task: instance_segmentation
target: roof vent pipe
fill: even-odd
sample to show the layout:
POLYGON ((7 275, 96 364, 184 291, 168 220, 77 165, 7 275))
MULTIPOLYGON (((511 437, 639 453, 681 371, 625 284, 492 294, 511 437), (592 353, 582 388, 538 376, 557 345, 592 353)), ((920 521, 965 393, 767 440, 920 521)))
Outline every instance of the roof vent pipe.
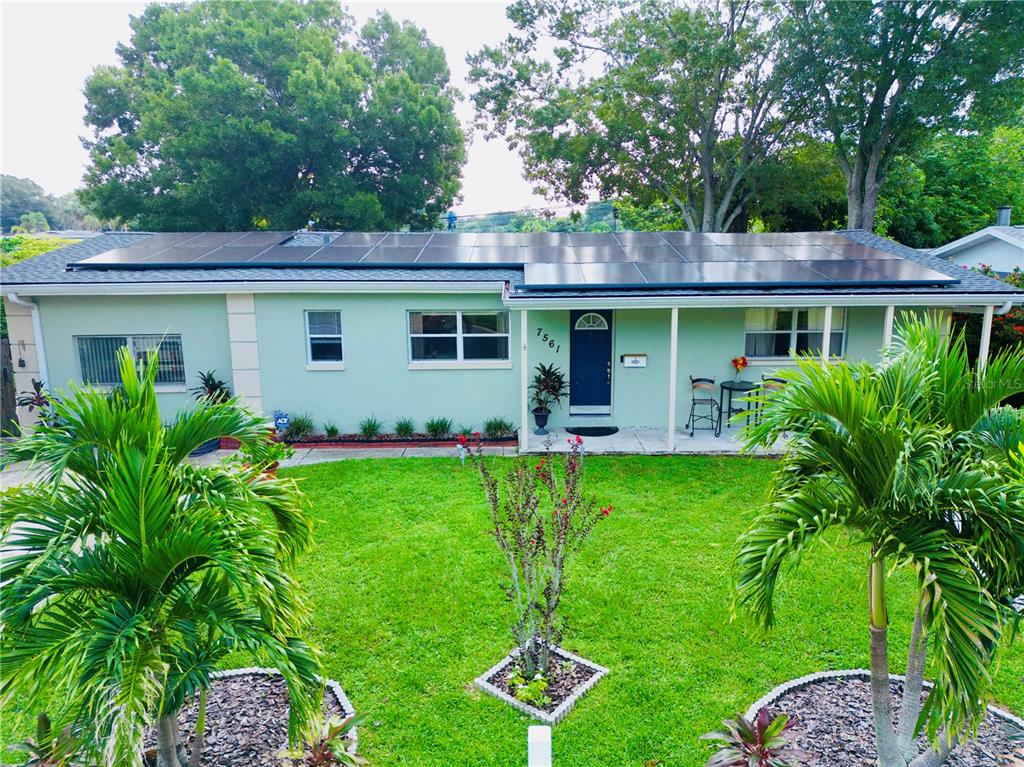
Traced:
POLYGON ((1011 206, 1000 206, 996 212, 996 226, 1010 226, 1011 210, 1012 210, 1011 206))

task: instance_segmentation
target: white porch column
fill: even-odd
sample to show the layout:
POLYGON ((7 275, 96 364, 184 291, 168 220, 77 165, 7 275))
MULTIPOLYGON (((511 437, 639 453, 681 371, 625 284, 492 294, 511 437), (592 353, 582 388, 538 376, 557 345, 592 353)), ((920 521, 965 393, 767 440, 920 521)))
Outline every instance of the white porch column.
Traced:
POLYGON ((522 455, 527 449, 529 431, 528 412, 528 313, 525 308, 520 310, 520 341, 521 345, 520 356, 520 398, 521 402, 520 411, 519 451, 522 455))
POLYGON ((978 370, 980 374, 986 367, 989 354, 994 310, 995 306, 989 305, 984 307, 984 311, 979 348, 978 361, 978 370))
POLYGON ((830 356, 831 335, 832 325, 832 306, 828 305, 824 307, 823 330, 823 336, 821 348, 821 355, 823 364, 829 364, 830 356))
POLYGON ((678 307, 672 307, 671 312, 669 368, 669 394, 667 428, 667 447, 669 454, 675 451, 675 431, 676 423, 678 359, 678 307))
POLYGON ((886 305, 885 312, 882 348, 886 349, 890 346, 892 342, 894 322, 894 315, 895 305, 886 305))
POLYGON ((254 298, 253 293, 227 293, 226 300, 234 393, 255 415, 263 415, 261 376, 254 298))

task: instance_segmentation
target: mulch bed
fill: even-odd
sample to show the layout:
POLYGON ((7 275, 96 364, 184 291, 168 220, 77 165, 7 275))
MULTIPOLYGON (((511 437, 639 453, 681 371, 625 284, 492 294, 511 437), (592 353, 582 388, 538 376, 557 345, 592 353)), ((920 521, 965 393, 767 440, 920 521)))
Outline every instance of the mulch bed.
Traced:
MULTIPOLYGON (((299 448, 368 448, 381 447, 392 448, 449 447, 454 449, 457 439, 457 435, 440 439, 423 435, 415 435, 411 437, 399 437, 395 435, 382 435, 373 439, 368 439, 356 434, 344 434, 330 439, 324 436, 318 435, 305 440, 287 441, 289 445, 299 448)), ((498 438, 483 438, 478 441, 486 446, 514 446, 518 444, 516 437, 512 435, 498 438)), ((477 444, 477 438, 470 438, 468 446, 471 447, 477 444)))
MULTIPOLYGON (((545 693, 552 701, 546 706, 540 706, 534 703, 529 704, 550 714, 580 687, 597 674, 598 670, 565 659, 553 651, 552 656, 552 669, 548 679, 549 683, 545 693)), ((515 664, 510 663, 485 680, 515 698, 515 689, 507 682, 515 669, 515 664)))
MULTIPOLYGON (((769 706, 771 714, 786 713, 797 720, 790 732, 797 746, 808 754, 806 763, 818 767, 874 767, 877 758, 870 700, 870 682, 854 677, 813 682, 805 687, 787 692, 769 706)), ((997 767, 1007 762, 1002 756, 1011 750, 1009 735, 1014 725, 988 714, 979 729, 977 740, 959 745, 952 753, 946 763, 947 767, 997 767)), ((894 715, 898 717, 902 687, 901 682, 891 682, 894 715)), ((918 743, 923 750, 927 745, 927 739, 922 737, 918 743)))
MULTIPOLYGON (((215 679, 207 696, 206 732, 201 764, 205 767, 282 767, 283 761, 277 756, 287 744, 288 722, 288 695, 284 679, 276 674, 248 673, 215 679)), ((198 709, 198 697, 187 704, 179 714, 178 721, 182 739, 187 747, 191 739, 198 709)), ((324 711, 327 716, 336 715, 343 718, 347 715, 329 689, 324 696, 324 711)), ((147 733, 146 748, 155 746, 155 733, 147 733)))

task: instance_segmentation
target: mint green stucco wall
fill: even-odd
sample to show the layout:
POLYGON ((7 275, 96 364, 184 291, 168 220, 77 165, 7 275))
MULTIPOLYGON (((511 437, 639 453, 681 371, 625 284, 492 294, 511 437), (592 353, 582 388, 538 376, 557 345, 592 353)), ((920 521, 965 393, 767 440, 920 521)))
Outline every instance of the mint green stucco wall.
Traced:
MULTIPOLYGON (((500 416, 518 424, 520 409, 520 312, 510 311, 510 362, 498 369, 409 369, 407 312, 421 310, 503 310, 499 294, 336 294, 256 294, 255 304, 264 412, 310 413, 319 428, 328 421, 344 432, 355 431, 361 419, 375 414, 389 431, 398 417, 412 417, 419 427, 430 417, 450 417, 455 424, 479 426, 489 417, 500 416), (307 370, 304 310, 342 311, 345 370, 307 370)), ((40 297, 39 302, 51 381, 57 389, 80 377, 73 335, 180 333, 190 386, 197 371, 211 369, 231 384, 231 361, 224 295, 124 297, 40 297)), ((614 311, 612 417, 575 417, 573 422, 663 427, 668 419, 669 309, 622 309, 614 311), (619 360, 623 354, 647 354, 647 368, 626 369, 619 360)), ((733 377, 730 359, 744 350, 744 309, 680 309, 679 316, 677 423, 681 429, 689 406, 689 376, 713 376, 719 381, 733 377)), ((529 375, 539 362, 556 364, 568 374, 570 338, 568 310, 529 310, 527 333, 529 375)), ((885 309, 869 307, 848 309, 846 358, 878 361, 885 309)), ((159 395, 165 415, 190 401, 189 394, 179 391, 159 395)), ((569 420, 567 400, 551 416, 552 425, 565 425, 569 420)), ((752 366, 743 376, 756 381, 778 365, 752 366)))
POLYGON ((255 298, 263 406, 269 416, 277 409, 291 414, 310 413, 320 430, 325 422, 333 423, 343 432, 356 432, 360 420, 372 414, 384 422, 384 430, 391 431, 396 418, 411 417, 422 430, 424 421, 433 417, 450 417, 456 426, 463 424, 479 428, 486 418, 500 416, 518 424, 519 348, 518 315, 510 314, 510 363, 502 369, 409 369, 407 311, 488 309, 504 310, 499 294, 257 294, 255 298), (344 370, 307 370, 304 310, 340 310, 342 317, 344 370))
MULTIPOLYGON (((170 296, 46 296, 38 298, 51 389, 62 389, 72 381, 80 383, 80 366, 73 337, 80 335, 180 334, 187 377, 186 386, 195 386, 198 371, 214 370, 220 378, 232 385, 225 299, 223 295, 174 295, 170 296)), ((162 413, 167 418, 180 407, 193 401, 183 386, 176 391, 160 392, 159 399, 162 413)))

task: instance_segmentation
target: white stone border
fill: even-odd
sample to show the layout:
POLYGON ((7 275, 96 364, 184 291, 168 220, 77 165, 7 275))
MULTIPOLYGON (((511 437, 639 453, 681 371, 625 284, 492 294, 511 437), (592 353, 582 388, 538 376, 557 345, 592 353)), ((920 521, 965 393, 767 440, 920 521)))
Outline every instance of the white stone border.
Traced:
POLYGON ((521 654, 518 647, 482 675, 473 680, 473 684, 479 689, 548 725, 555 725, 569 713, 581 697, 593 687, 602 677, 608 673, 607 669, 556 646, 551 646, 551 653, 593 670, 595 673, 558 706, 555 710, 549 713, 534 707, 520 700, 486 681, 512 662, 521 654))
MULTIPOLYGON (((774 703, 781 697, 788 692, 806 687, 819 682, 848 678, 857 678, 870 681, 870 671, 866 669, 853 669, 813 673, 781 684, 749 707, 746 713, 747 719, 753 719, 760 710, 774 703)), ((1024 730, 1024 719, 1004 710, 992 705, 986 705, 988 713, 998 719, 1014 724, 1024 730)), ((890 674, 890 681, 905 682, 905 676, 890 674)), ((924 681, 924 688, 929 689, 933 686, 932 682, 924 681)))
MULTIPOLYGON (((216 671, 211 674, 211 678, 229 678, 239 676, 255 675, 270 676, 283 676, 277 669, 265 667, 247 667, 243 668, 216 671)), ((338 682, 323 677, 319 677, 334 697, 346 718, 355 715, 355 709, 338 682)), ((358 749, 358 741, 357 728, 353 727, 349 732, 351 743, 348 749, 351 753, 356 753, 358 749)))

